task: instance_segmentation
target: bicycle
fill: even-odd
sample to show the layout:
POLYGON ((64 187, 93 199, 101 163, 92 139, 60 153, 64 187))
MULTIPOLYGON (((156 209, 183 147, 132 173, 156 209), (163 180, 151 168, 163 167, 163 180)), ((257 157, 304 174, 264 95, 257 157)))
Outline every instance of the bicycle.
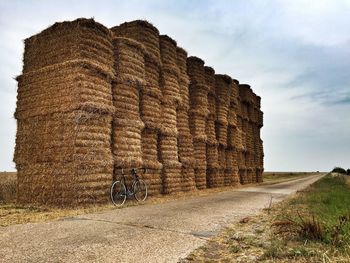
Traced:
MULTIPOLYGON (((125 202, 127 198, 127 197, 134 196, 134 198, 138 201, 145 201, 147 197, 147 186, 145 182, 141 179, 140 178, 137 173, 138 169, 134 168, 132 169, 131 170, 131 174, 133 178, 132 184, 131 185, 131 189, 128 189, 125 179, 124 173, 124 169, 122 169, 122 174, 119 180, 116 181, 112 183, 110 190, 110 196, 112 201, 115 206, 122 206, 125 202)), ((146 169, 143 169, 144 173, 146 173, 146 169)))

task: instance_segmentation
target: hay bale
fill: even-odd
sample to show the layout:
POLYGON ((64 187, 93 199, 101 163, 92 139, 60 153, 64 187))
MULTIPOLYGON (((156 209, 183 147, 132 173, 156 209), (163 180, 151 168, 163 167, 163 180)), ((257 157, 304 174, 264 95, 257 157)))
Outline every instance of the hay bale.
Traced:
POLYGON ((219 145, 226 147, 227 147, 227 141, 228 127, 227 125, 223 125, 220 123, 216 122, 215 125, 216 137, 219 145))
POLYGON ((159 138, 158 145, 158 149, 159 159, 163 165, 163 169, 164 167, 168 167, 171 165, 175 162, 179 162, 178 151, 177 141, 177 137, 172 136, 160 135, 159 138))
POLYGON ((248 182, 247 169, 243 168, 239 168, 239 171, 240 183, 244 185, 244 184, 248 184, 248 182))
POLYGON ((114 37, 112 43, 113 43, 114 61, 114 68, 116 73, 114 81, 118 83, 127 83, 125 84, 135 83, 139 85, 145 85, 145 63, 144 59, 145 47, 140 43, 132 39, 120 37, 114 37))
POLYGON ((180 89, 178 81, 178 74, 177 74, 170 70, 163 67, 162 68, 161 80, 160 85, 163 96, 162 101, 164 104, 171 105, 177 107, 179 104, 181 100, 180 93, 180 89))
POLYGON ((229 168, 224 170, 224 185, 227 186, 236 186, 240 184, 239 181, 239 170, 237 168, 231 169, 233 168, 229 168))
POLYGON ((181 166, 182 166, 180 162, 176 161, 171 161, 173 162, 167 162, 167 163, 163 165, 162 176, 163 194, 170 194, 176 192, 178 192, 182 190, 182 184, 181 186, 182 181, 181 166))
POLYGON ((179 73, 179 69, 177 63, 177 44, 175 40, 166 35, 160 35, 159 38, 162 67, 167 69, 176 71, 178 75, 179 73))
POLYGON ((208 104, 208 86, 204 85, 194 84, 190 84, 189 88, 190 100, 190 112, 194 113, 198 115, 202 115, 203 117, 207 117, 209 113, 208 104))
POLYGON ((177 66, 179 70, 178 82, 179 86, 180 96, 181 99, 179 105, 179 109, 186 111, 188 111, 189 107, 190 107, 189 90, 189 78, 187 74, 187 52, 183 49, 179 47, 178 46, 176 50, 177 52, 177 66))
POLYGON ((206 140, 208 146, 209 145, 217 146, 218 144, 216 137, 215 124, 215 120, 211 119, 207 119, 206 123, 205 132, 206 130, 207 142, 206 140))
POLYGON ((153 88, 148 87, 148 89, 141 89, 140 96, 140 114, 141 118, 144 123, 146 128, 157 130, 161 130, 162 118, 161 95, 161 94, 160 90, 153 88))
POLYGON ((142 131, 141 139, 142 145, 142 154, 143 166, 146 168, 155 170, 159 170, 162 168, 162 164, 158 161, 158 134, 157 130, 154 130, 146 128, 142 131))
POLYGON ((118 83, 114 83, 112 86, 113 99, 113 103, 115 108, 114 115, 116 118, 129 119, 130 121, 135 120, 140 120, 140 101, 139 88, 130 84, 118 83))
POLYGON ((114 111, 112 100, 111 87, 112 71, 107 72, 93 62, 82 60, 78 61, 71 61, 53 65, 54 66, 48 66, 39 70, 29 72, 17 77, 18 85, 17 105, 15 115, 16 119, 23 119, 36 116, 55 113, 70 112, 76 110, 84 110, 88 112, 98 112, 108 114, 112 114, 114 111))
POLYGON ((109 30, 111 30, 115 36, 121 36, 133 39, 141 43, 145 46, 146 50, 146 54, 147 60, 151 61, 155 64, 160 65, 160 56, 159 37, 159 33, 158 29, 148 22, 144 20, 134 20, 136 21, 126 22, 118 26, 113 27, 109 30))
POLYGON ((207 165, 206 160, 206 143, 201 141, 195 141, 193 142, 194 150, 194 156, 196 163, 195 167, 201 169, 206 169, 207 165))
POLYGON ((217 100, 216 101, 216 108, 217 122, 223 125, 228 125, 228 119, 227 121, 229 107, 230 103, 230 91, 231 93, 230 85, 232 84, 232 80, 229 76, 217 74, 216 76, 215 74, 215 92, 217 100))
POLYGON ((208 168, 207 171, 207 187, 212 188, 216 187, 220 187, 224 186, 224 177, 222 174, 222 170, 218 168, 208 168))
POLYGON ((115 162, 115 166, 119 168, 125 168, 142 167, 142 153, 141 146, 142 148, 141 137, 141 132, 144 127, 144 125, 141 120, 133 120, 131 123, 129 119, 114 119, 113 123, 112 142, 112 149, 114 156, 115 162))
POLYGON ((178 138, 178 153, 180 162, 185 165, 192 165, 192 167, 195 163, 194 154, 193 142, 193 139, 191 135, 187 136, 182 136, 181 134, 178 138))
POLYGON ((190 114, 190 119, 191 121, 189 123, 191 133, 194 139, 198 141, 204 141, 204 143, 207 139, 206 132, 206 118, 201 115, 194 114, 190 114))
POLYGON ((219 156, 218 149, 217 145, 208 145, 207 143, 206 148, 206 157, 207 169, 215 169, 219 168, 219 156))
POLYGON ((162 135, 168 136, 177 137, 178 133, 177 126, 177 112, 175 107, 170 105, 164 104, 162 104, 162 113, 161 111, 162 119, 161 127, 160 131, 162 135))
POLYGON ((183 136, 187 137, 191 135, 190 131, 189 122, 189 117, 188 112, 180 109, 179 108, 176 112, 177 116, 176 115, 177 124, 177 128, 179 136, 183 136))
POLYGON ((110 151, 111 137, 110 137, 112 126, 111 127, 112 117, 108 115, 104 115, 77 110, 69 113, 57 113, 37 116, 29 118, 17 120, 17 129, 14 162, 18 165, 28 165, 37 163, 68 162, 77 162, 93 160, 112 160, 111 149, 110 151))
POLYGON ((213 68, 206 66, 204 67, 205 79, 205 83, 208 87, 208 94, 212 96, 214 96, 216 95, 215 80, 215 70, 213 68))
POLYGON ((41 32, 25 40, 25 48, 23 60, 23 73, 35 71, 45 67, 64 62, 75 60, 87 60, 92 61, 109 72, 113 66, 113 55, 111 41, 112 36, 110 32, 107 28, 91 19, 81 18, 73 21, 67 21, 55 24, 41 32))
POLYGON ((204 85, 205 83, 205 79, 204 62, 203 60, 197 57, 192 56, 187 58, 187 72, 191 82, 191 84, 195 84, 204 85))
POLYGON ((195 180, 197 189, 205 189, 207 187, 206 174, 206 169, 204 168, 196 168, 195 171, 195 180))
POLYGON ((216 96, 214 96, 210 94, 208 94, 208 118, 216 120, 215 119, 217 118, 216 111, 217 113, 216 104, 216 96))
POLYGON ((89 204, 104 203, 108 202, 108 194, 110 185, 112 178, 113 166, 113 162, 99 161, 90 161, 86 162, 56 162, 34 163, 22 165, 17 165, 18 191, 17 201, 21 203, 38 204, 53 205, 62 207, 79 205, 80 204, 89 204))
POLYGON ((194 165, 186 165, 182 163, 181 174, 182 178, 181 183, 182 188, 180 189, 183 191, 192 191, 196 189, 195 176, 195 172, 193 166, 194 165))
POLYGON ((162 190, 162 185, 161 170, 159 169, 147 169, 147 172, 145 173, 140 174, 141 180, 142 178, 145 182, 147 186, 147 192, 149 196, 157 196, 161 194, 162 190))

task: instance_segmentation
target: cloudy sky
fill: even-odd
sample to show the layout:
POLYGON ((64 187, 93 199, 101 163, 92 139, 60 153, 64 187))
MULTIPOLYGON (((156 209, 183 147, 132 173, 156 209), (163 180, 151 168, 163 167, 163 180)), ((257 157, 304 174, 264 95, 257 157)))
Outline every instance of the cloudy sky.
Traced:
POLYGON ((257 94, 262 97, 262 107, 265 114, 265 125, 262 130, 265 150, 265 169, 271 171, 302 171, 329 170, 337 165, 350 168, 350 0, 309 1, 305 0, 279 0, 264 1, 254 0, 208 1, 200 0, 166 1, 162 0, 96 1, 52 1, 40 0, 32 1, 0 0, 0 170, 16 170, 12 160, 15 141, 16 122, 13 117, 16 100, 16 84, 14 77, 22 73, 23 39, 39 32, 57 21, 72 20, 81 17, 91 17, 109 27, 135 19, 147 19, 157 26, 162 33, 170 35, 192 55, 198 56, 204 59, 207 65, 213 66, 217 73, 226 73, 237 79, 242 83, 249 83, 257 94))

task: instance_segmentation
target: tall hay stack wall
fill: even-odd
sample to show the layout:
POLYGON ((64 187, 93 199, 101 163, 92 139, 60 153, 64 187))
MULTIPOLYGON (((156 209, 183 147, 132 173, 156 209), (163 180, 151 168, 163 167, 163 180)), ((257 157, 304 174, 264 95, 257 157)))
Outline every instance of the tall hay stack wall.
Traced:
POLYGON ((108 201, 108 194, 113 168, 113 158, 110 147, 111 141, 112 118, 114 111, 112 96, 111 82, 114 75, 113 64, 112 38, 109 30, 102 25, 88 19, 79 19, 72 22, 58 23, 36 35, 25 40, 25 45, 23 74, 18 77, 18 91, 16 112, 17 126, 16 144, 14 158, 18 174, 18 201, 22 203, 33 203, 63 205, 70 205, 103 202, 108 201))
MULTIPOLYGON (((18 124, 14 159, 18 172, 18 201, 22 203, 35 203, 61 206, 108 202, 110 183, 119 176, 121 169, 142 167, 147 168, 147 173, 141 175, 148 185, 150 195, 155 195, 215 187, 232 186, 262 181, 263 163, 263 143, 260 137, 260 130, 263 125, 263 114, 261 110, 261 98, 255 94, 248 85, 243 85, 226 75, 215 74, 214 69, 204 65, 204 61, 196 57, 188 57, 187 52, 177 45, 176 41, 165 35, 160 35, 158 29, 146 21, 140 20, 124 23, 109 29, 91 19, 78 19, 71 22, 57 23, 25 41, 23 74, 18 77, 18 98, 15 116, 18 124)), ((132 178, 127 175, 127 183, 132 178)))
POLYGON ((159 136, 162 122, 161 109, 162 94, 160 85, 161 77, 161 64, 159 38, 159 31, 151 24, 142 20, 137 20, 130 22, 126 22, 118 26, 111 28, 114 36, 128 38, 138 42, 144 46, 144 83, 140 84, 139 110, 141 119, 144 124, 144 128, 141 133, 141 146, 143 167, 147 169, 147 173, 142 175, 143 178, 149 187, 149 194, 154 195, 159 195, 162 191, 162 179, 161 175, 162 169, 162 165, 159 159, 158 148, 159 136))

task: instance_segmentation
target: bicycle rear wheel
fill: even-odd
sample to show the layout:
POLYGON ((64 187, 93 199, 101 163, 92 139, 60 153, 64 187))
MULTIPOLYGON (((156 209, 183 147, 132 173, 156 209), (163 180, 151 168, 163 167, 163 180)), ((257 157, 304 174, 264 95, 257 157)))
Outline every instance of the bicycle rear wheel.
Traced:
POLYGON ((111 200, 115 206, 121 206, 124 204, 127 197, 126 188, 124 184, 120 181, 115 181, 112 185, 110 191, 111 200))
POLYGON ((140 179, 136 181, 135 181, 133 185, 133 190, 135 199, 138 201, 145 201, 147 197, 148 192, 147 190, 147 186, 145 182, 141 179, 140 179))

